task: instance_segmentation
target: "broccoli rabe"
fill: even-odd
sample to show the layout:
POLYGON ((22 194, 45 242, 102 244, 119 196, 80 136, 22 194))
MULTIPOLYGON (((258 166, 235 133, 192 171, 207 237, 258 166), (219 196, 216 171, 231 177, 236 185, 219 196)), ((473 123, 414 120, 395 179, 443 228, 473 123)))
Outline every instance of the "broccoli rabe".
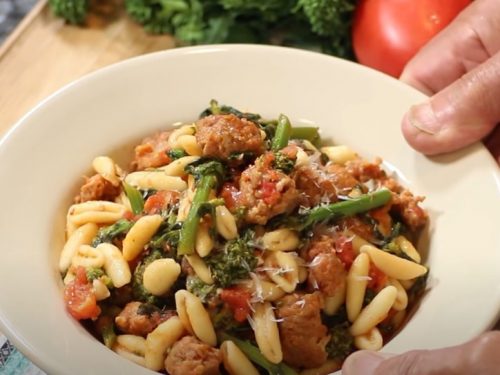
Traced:
POLYGON ((217 289, 215 285, 211 285, 204 283, 201 279, 196 276, 188 276, 186 280, 186 287, 188 291, 194 294, 199 297, 202 302, 204 303, 213 296, 215 295, 217 289))
POLYGON ((295 161, 292 159, 287 157, 287 156, 280 152, 276 152, 275 154, 275 158, 273 162, 273 168, 280 170, 287 174, 291 173, 293 170, 295 165, 295 161))
POLYGON ((182 149, 176 148, 178 149, 172 149, 168 151, 167 150, 167 154, 171 159, 175 160, 188 155, 183 149, 182 149))
POLYGON ((74 24, 82 24, 86 17, 89 7, 89 0, 49 0, 49 3, 55 15, 64 19, 69 23, 74 24))
POLYGON ((98 279, 106 274, 104 272, 101 268, 95 268, 93 267, 86 270, 86 275, 88 282, 92 282, 93 280, 98 279))
POLYGON ((92 242, 92 246, 95 247, 102 243, 112 243, 114 239, 123 234, 127 233, 133 225, 133 222, 129 221, 125 219, 121 219, 114 223, 113 225, 101 228, 92 242))
POLYGON ((353 351, 353 336, 349 332, 349 322, 343 322, 345 323, 337 324, 330 328, 329 333, 331 338, 326 347, 326 349, 329 358, 342 361, 353 351))
POLYGON ((223 249, 205 258, 205 260, 211 271, 213 277, 218 285, 222 287, 226 287, 248 277, 249 273, 253 271, 257 265, 257 258, 254 253, 254 250, 250 243, 253 238, 253 231, 247 230, 245 234, 241 237, 227 242, 223 249))

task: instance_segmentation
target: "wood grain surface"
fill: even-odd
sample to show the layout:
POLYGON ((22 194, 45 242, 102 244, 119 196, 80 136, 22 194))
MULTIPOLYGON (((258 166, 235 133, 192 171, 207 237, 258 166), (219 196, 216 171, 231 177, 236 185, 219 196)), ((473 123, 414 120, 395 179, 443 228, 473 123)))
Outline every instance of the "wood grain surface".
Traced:
POLYGON ((107 2, 91 16, 88 18, 86 27, 82 27, 67 25, 52 14, 45 0, 41 0, 21 23, 0 48, 0 137, 26 113, 40 101, 66 84, 94 70, 127 58, 155 51, 173 48, 176 42, 169 36, 148 35, 141 27, 128 18, 123 9, 121 1, 115 0, 107 2))

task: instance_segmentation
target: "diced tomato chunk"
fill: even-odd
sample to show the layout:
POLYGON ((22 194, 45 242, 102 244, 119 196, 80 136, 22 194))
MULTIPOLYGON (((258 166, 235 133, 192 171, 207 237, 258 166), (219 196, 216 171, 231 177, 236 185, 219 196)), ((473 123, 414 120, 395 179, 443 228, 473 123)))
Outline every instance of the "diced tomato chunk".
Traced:
POLYGON ((336 254, 343 264, 346 270, 349 270, 353 262, 355 257, 355 253, 352 244, 352 240, 344 236, 340 236, 335 243, 336 254))
POLYGON ((176 202, 179 198, 179 193, 175 191, 160 191, 148 197, 144 205, 144 212, 150 215, 162 213, 160 212, 165 209, 170 205, 176 202))
POLYGON ((239 288, 226 288, 222 290, 220 297, 222 301, 226 303, 230 307, 233 312, 234 318, 237 322, 243 322, 250 313, 250 306, 249 302, 252 295, 247 291, 243 289, 239 288))
POLYGON ((89 319, 94 319, 98 317, 101 312, 101 310, 98 305, 94 294, 92 286, 87 280, 85 268, 81 266, 77 268, 75 279, 66 286, 64 290, 64 297, 68 311, 76 320, 89 319))
POLYGON ((262 197, 264 201, 267 205, 272 205, 276 203, 279 199, 280 198, 280 194, 277 190, 275 182, 263 181, 261 187, 262 197))
POLYGON ((374 289, 372 290, 378 291, 383 288, 386 284, 388 280, 388 276, 383 272, 374 265, 376 264, 370 263, 369 274, 370 279, 368 283, 367 288, 374 289))

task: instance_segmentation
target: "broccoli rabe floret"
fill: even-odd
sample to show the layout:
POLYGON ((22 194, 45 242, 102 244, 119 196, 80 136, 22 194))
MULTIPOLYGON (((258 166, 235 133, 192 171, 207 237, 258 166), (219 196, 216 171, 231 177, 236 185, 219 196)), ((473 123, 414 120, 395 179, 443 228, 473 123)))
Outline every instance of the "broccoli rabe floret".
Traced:
POLYGON ((353 336, 349 332, 349 322, 344 322, 331 327, 329 333, 331 338, 326 347, 326 349, 329 358, 342 361, 353 351, 353 336))
POLYGON ((104 271, 100 268, 95 268, 93 267, 86 270, 86 276, 88 281, 91 282, 96 279, 98 279, 104 276, 104 271))
POLYGON ((248 277, 249 273, 253 271, 257 265, 257 258, 254 253, 254 248, 249 244, 253 237, 253 232, 248 230, 242 237, 227 242, 222 250, 215 253, 205 258, 206 263, 210 268, 213 277, 218 285, 222 287, 226 287, 248 277))
POLYGON ((132 286, 133 294, 134 298, 142 302, 155 305, 159 302, 158 298, 146 290, 143 284, 143 275, 146 268, 149 264, 158 259, 163 258, 163 253, 159 250, 152 250, 149 255, 145 256, 141 262, 137 266, 133 274, 132 286))
POLYGON ((188 155, 183 149, 177 148, 176 149, 172 149, 167 152, 167 154, 171 159, 175 160, 188 155))
POLYGON ((49 3, 55 15, 64 19, 68 22, 72 24, 82 24, 84 21, 88 11, 89 5, 89 0, 49 0, 49 3))
POLYGON ((188 291, 194 294, 199 297, 202 302, 205 302, 213 296, 215 295, 217 289, 215 285, 211 285, 204 283, 201 279, 196 276, 188 276, 186 282, 186 287, 188 291))
POLYGON ((286 174, 290 174, 293 170, 295 165, 295 161, 292 159, 287 157, 287 156, 280 152, 276 152, 275 155, 275 159, 273 162, 273 168, 283 171, 286 174))

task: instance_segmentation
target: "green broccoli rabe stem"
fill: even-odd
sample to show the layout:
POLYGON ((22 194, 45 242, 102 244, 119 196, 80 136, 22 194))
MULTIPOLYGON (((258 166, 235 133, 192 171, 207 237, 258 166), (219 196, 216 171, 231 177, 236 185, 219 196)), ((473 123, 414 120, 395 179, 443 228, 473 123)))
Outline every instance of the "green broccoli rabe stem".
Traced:
POLYGON ((113 347, 116 341, 116 334, 114 330, 114 325, 111 320, 111 323, 105 325, 102 329, 101 336, 102 334, 103 341, 106 346, 106 347, 111 348, 113 347))
POLYGON ((277 124, 275 135, 272 141, 271 149, 276 152, 287 146, 291 135, 292 129, 290 122, 287 116, 280 114, 278 121, 278 126, 277 124))
POLYGON ((392 195, 390 190, 383 188, 379 190, 371 193, 365 194, 359 197, 340 202, 335 203, 328 205, 319 206, 312 209, 306 214, 305 219, 299 229, 302 230, 308 228, 316 223, 338 217, 352 216, 356 214, 365 212, 384 205, 390 200, 392 195))
POLYGON ((130 202, 130 205, 134 214, 136 215, 141 214, 144 208, 144 200, 139 190, 134 187, 123 181, 122 184, 126 195, 130 202))
POLYGON ((317 144, 320 139, 318 128, 314 127, 293 127, 291 130, 290 138, 293 139, 301 139, 310 141, 313 144, 317 144))
POLYGON ((299 375, 296 371, 284 363, 274 364, 264 357, 258 348, 246 341, 241 340, 234 337, 225 333, 220 335, 221 342, 228 340, 233 342, 250 360, 263 368, 267 371, 269 375, 299 375))
POLYGON ((200 217, 200 207, 208 201, 209 195, 211 190, 217 186, 217 178, 213 175, 206 175, 201 177, 198 183, 190 210, 180 232, 179 245, 177 251, 178 255, 188 255, 193 253, 195 244, 197 230, 199 225, 200 217))

